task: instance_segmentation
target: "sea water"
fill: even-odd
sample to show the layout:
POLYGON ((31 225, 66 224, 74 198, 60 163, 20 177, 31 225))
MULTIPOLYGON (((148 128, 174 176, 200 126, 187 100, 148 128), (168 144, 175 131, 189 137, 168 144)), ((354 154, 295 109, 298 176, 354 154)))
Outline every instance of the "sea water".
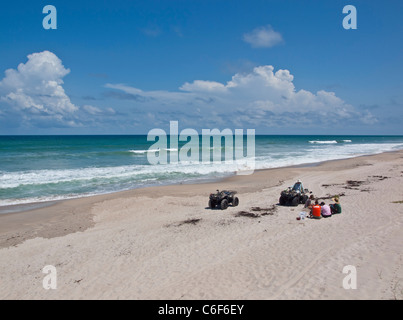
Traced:
MULTIPOLYGON (((0 136, 0 206, 31 203, 74 198, 120 191, 149 186, 196 182, 220 178, 234 174, 233 168, 223 162, 201 163, 184 163, 152 165, 148 162, 147 155, 155 141, 147 141, 147 135, 107 135, 103 136, 0 136)), ((255 168, 260 169, 317 163, 322 161, 339 159, 403 149, 403 136, 314 136, 256 135, 255 140, 255 168)), ((180 150, 169 148, 169 143, 166 150, 170 154, 176 153, 180 150)), ((221 152, 225 154, 225 147, 222 143, 221 152)), ((180 142, 179 149, 187 142, 180 142)))

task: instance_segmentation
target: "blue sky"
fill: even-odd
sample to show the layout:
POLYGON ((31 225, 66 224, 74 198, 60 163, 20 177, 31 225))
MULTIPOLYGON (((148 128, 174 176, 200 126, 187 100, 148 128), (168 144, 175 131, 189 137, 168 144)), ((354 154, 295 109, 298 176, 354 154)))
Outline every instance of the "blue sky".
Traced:
POLYGON ((401 123, 403 119, 403 88, 402 1, 381 1, 269 1, 206 0, 184 1, 23 1, 3 1, 0 16, 0 134, 145 134, 153 128, 168 128, 170 121, 179 121, 179 128, 256 129, 257 134, 403 134, 401 123), (57 30, 44 30, 42 8, 49 3, 57 8, 57 30), (348 4, 356 6, 358 29, 344 30, 342 8, 348 4))

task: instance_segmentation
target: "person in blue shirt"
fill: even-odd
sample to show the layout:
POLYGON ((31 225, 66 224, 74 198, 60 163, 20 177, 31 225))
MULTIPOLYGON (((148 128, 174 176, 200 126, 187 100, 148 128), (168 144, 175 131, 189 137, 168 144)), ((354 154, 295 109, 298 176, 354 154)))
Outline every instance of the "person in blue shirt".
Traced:
POLYGON ((292 189, 294 191, 300 192, 302 193, 304 191, 303 186, 301 180, 297 180, 297 181, 294 185, 292 189))

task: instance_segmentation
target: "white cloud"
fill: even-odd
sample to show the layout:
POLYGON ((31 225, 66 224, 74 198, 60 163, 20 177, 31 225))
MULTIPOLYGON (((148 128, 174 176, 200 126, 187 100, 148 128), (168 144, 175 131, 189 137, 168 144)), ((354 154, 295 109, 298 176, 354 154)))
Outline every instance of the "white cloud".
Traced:
POLYGON ((218 82, 210 81, 196 80, 191 83, 186 82, 185 84, 180 87, 180 90, 192 92, 223 92, 226 90, 226 86, 218 82))
POLYGON ((61 60, 53 53, 48 51, 36 53, 28 55, 28 61, 24 63, 20 63, 16 69, 9 69, 5 71, 5 76, 0 82, 0 116, 8 121, 1 124, 12 125, 15 127, 28 128, 61 128, 93 126, 104 126, 107 122, 111 121, 111 117, 120 115, 113 108, 105 107, 101 108, 97 106, 89 105, 78 106, 71 102, 70 98, 66 93, 63 87, 63 78, 71 71, 64 67, 61 60))
MULTIPOLYGON (((12 107, 14 111, 20 112, 25 115, 40 116, 52 118, 56 121, 62 121, 65 117, 69 117, 79 109, 72 103, 62 87, 63 79, 70 71, 64 67, 60 59, 54 54, 48 51, 30 54, 26 63, 20 63, 16 69, 9 69, 5 71, 5 76, 0 82, 0 99, 12 107)), ((74 123, 70 118, 66 125, 74 123)))
POLYGON ((234 126, 273 127, 282 127, 286 125, 315 126, 319 123, 329 121, 336 118, 340 120, 349 121, 357 123, 372 122, 377 121, 369 114, 364 117, 353 107, 331 92, 321 90, 315 93, 302 89, 297 91, 294 84, 294 77, 289 70, 283 69, 275 71, 273 65, 254 67, 252 72, 235 74, 228 82, 222 83, 214 81, 196 80, 191 83, 187 82, 179 87, 180 92, 158 91, 145 91, 121 84, 115 85, 108 83, 107 87, 123 91, 128 94, 135 94, 139 96, 138 105, 155 115, 153 119, 154 123, 163 123, 172 120, 180 120, 190 125, 210 127, 216 125, 234 126))
POLYGON ((97 107, 90 105, 85 105, 81 107, 81 111, 82 110, 88 114, 95 116, 106 115, 112 115, 116 114, 116 111, 112 108, 107 108, 104 110, 98 107, 97 107))
POLYGON ((84 111, 88 113, 93 115, 97 114, 101 114, 102 112, 102 110, 96 107, 89 105, 84 105, 82 108, 84 111))
POLYGON ((170 120, 179 120, 185 126, 196 128, 228 127, 237 128, 283 128, 294 126, 318 129, 318 124, 336 119, 343 121, 343 125, 373 124, 379 121, 368 111, 357 110, 332 92, 321 90, 315 93, 303 89, 297 90, 294 84, 294 77, 289 70, 283 69, 275 71, 272 65, 259 66, 246 73, 236 73, 226 82, 219 82, 211 80, 197 80, 186 82, 175 91, 157 90, 146 91, 123 84, 106 84, 105 87, 109 89, 102 107, 87 104, 80 107, 71 102, 63 87, 63 78, 71 71, 64 67, 61 60, 54 54, 48 51, 28 55, 28 61, 19 65, 16 69, 8 69, 0 83, 0 118, 3 125, 42 128, 61 127, 122 128, 127 131, 139 125, 144 130, 153 127, 167 125, 170 120), (114 108, 109 108, 107 99, 115 99, 114 108))
POLYGON ((250 32, 243 35, 243 40, 251 45, 252 47, 257 48, 268 47, 272 47, 279 44, 283 42, 282 35, 278 32, 274 31, 270 25, 259 27, 250 32))

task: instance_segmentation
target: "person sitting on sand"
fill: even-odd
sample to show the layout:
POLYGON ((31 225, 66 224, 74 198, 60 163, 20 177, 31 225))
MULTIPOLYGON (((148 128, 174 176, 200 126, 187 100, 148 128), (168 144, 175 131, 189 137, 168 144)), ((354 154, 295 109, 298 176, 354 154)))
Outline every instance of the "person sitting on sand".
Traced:
POLYGON ((326 218, 331 217, 331 211, 330 206, 325 204, 325 202, 321 202, 321 213, 322 217, 326 218))
POLYGON ((321 217, 321 207, 318 202, 318 200, 315 200, 315 204, 312 207, 311 211, 310 218, 316 219, 320 219, 321 217))
POLYGON ((339 214, 343 211, 342 210, 340 203, 339 197, 335 197, 332 199, 335 203, 334 204, 330 204, 331 212, 333 214, 339 214))
POLYGON ((303 190, 303 186, 301 180, 298 179, 296 183, 294 185, 292 189, 294 191, 296 191, 302 193, 304 189, 303 190))
POLYGON ((304 207, 304 208, 308 208, 311 209, 314 203, 313 204, 314 196, 315 195, 310 195, 310 196, 306 201, 304 207))

